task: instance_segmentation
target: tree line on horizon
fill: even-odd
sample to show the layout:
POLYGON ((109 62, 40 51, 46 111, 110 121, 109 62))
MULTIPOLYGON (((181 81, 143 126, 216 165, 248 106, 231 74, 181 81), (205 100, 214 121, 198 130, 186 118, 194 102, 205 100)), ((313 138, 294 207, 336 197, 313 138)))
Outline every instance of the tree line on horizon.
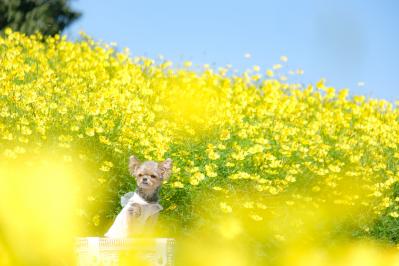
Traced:
POLYGON ((10 28, 14 31, 18 31, 30 35, 40 31, 44 35, 54 35, 60 33, 73 22, 80 18, 82 14, 71 7, 71 0, 0 0, 0 32, 2 33, 6 28, 10 28))

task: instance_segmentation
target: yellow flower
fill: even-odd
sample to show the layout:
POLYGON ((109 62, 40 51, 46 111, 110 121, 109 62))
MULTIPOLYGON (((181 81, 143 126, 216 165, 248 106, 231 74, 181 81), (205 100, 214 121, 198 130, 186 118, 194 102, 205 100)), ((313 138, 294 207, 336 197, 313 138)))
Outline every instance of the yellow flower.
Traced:
POLYGON ((194 186, 198 185, 200 181, 202 181, 205 177, 205 175, 200 172, 197 172, 193 174, 190 178, 190 184, 194 186))
POLYGON ((287 180, 289 182, 295 182, 296 180, 296 178, 295 177, 291 175, 287 175, 285 178, 285 180, 287 180))
POLYGON ((271 187, 270 186, 269 191, 272 195, 276 195, 278 192, 278 191, 275 187, 271 187))
POLYGON ((172 204, 165 210, 173 210, 177 208, 177 205, 176 204, 172 204))
POLYGON ((261 221, 264 219, 260 216, 255 214, 251 214, 253 215, 250 215, 251 219, 253 219, 255 221, 261 221))
POLYGON ((232 180, 239 179, 250 179, 251 177, 251 175, 245 172, 239 172, 235 174, 233 174, 228 176, 229 179, 234 179, 232 180))
POLYGON ((399 213, 395 211, 389 213, 390 216, 395 218, 399 217, 399 213))
POLYGON ((192 62, 188 61, 185 61, 184 64, 185 67, 189 67, 192 66, 192 62))
POLYGON ((110 169, 110 167, 103 165, 99 168, 101 171, 108 172, 110 169))
POLYGON ((215 165, 213 164, 211 165, 207 165, 205 166, 206 176, 211 177, 216 177, 217 175, 217 173, 215 171, 215 165))
POLYGON ((228 167, 234 167, 235 165, 235 164, 231 162, 227 162, 226 165, 228 167))
POLYGON ((228 205, 228 204, 224 202, 220 202, 219 205, 222 211, 222 212, 227 213, 231 213, 232 211, 232 207, 228 205))
POLYGON ((263 146, 259 144, 255 144, 255 145, 249 148, 248 151, 250 154, 254 154, 258 153, 263 152, 264 148, 263 146))
POLYGON ((113 167, 113 163, 109 161, 104 161, 103 163, 104 165, 109 167, 113 167))
POLYGON ((318 186, 313 186, 312 188, 312 192, 313 191, 317 192, 320 191, 320 187, 318 186))
POLYGON ((281 56, 280 59, 282 62, 287 62, 288 61, 288 57, 286 56, 281 56))
POLYGON ((275 239, 281 241, 285 241, 286 239, 283 235, 277 234, 275 235, 275 239))
POLYGON ((330 165, 327 167, 331 170, 330 171, 337 173, 339 173, 341 170, 342 169, 338 166, 334 165, 330 165))
POLYGON ((246 156, 246 152, 242 150, 232 153, 231 157, 238 161, 244 160, 246 156))
POLYGON ((99 136, 99 140, 102 144, 103 143, 107 145, 110 145, 111 143, 109 139, 107 137, 103 136, 99 136))
POLYGON ((101 127, 98 126, 94 128, 95 132, 100 133, 104 132, 104 129, 101 127))
POLYGON ((287 81, 288 79, 289 78, 285 75, 282 75, 278 78, 282 81, 287 81))
POLYGON ((7 35, 11 35, 12 33, 12 29, 8 27, 6 29, 5 27, 4 33, 7 35))
POLYGON ((222 144, 218 144, 217 148, 221 150, 227 149, 226 148, 226 146, 222 144))
POLYGON ((85 132, 87 136, 94 136, 95 132, 96 131, 92 128, 86 128, 86 131, 85 132))
POLYGON ((70 127, 71 131, 79 131, 79 126, 75 125, 74 125, 70 127))
POLYGON ((320 79, 316 84, 316 88, 320 89, 325 88, 325 82, 327 81, 323 78, 324 79, 320 79))
POLYGON ((100 223, 100 216, 99 215, 95 215, 94 217, 93 215, 92 221, 94 225, 94 226, 98 226, 100 223))
POLYGON ((212 160, 216 160, 220 158, 220 156, 217 152, 211 151, 209 151, 208 154, 208 158, 212 160))
POLYGON ((267 209, 267 206, 262 203, 258 203, 256 204, 257 208, 262 209, 267 209))
POLYGON ((172 186, 175 188, 183 188, 184 187, 183 183, 179 182, 181 181, 176 181, 174 182, 173 182, 172 186))
POLYGON ((230 137, 230 132, 227 130, 223 130, 220 135, 220 140, 228 140, 230 137))
POLYGON ((25 126, 23 126, 21 130, 21 133, 24 135, 31 135, 32 134, 32 130, 29 128, 25 126))
POLYGON ((199 180, 192 177, 190 179, 190 184, 194 186, 197 186, 199 184, 199 180))

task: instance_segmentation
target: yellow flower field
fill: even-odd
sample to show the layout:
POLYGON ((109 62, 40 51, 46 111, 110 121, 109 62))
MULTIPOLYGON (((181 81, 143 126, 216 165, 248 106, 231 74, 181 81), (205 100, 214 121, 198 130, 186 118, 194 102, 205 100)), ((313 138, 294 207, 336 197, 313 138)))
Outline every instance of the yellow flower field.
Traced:
POLYGON ((46 259, 53 262, 53 254, 64 253, 67 258, 72 237, 76 235, 103 235, 120 209, 119 200, 121 195, 136 188, 127 168, 128 157, 133 154, 141 159, 160 160, 170 157, 174 161, 172 178, 161 189, 161 204, 164 208, 160 218, 159 234, 177 238, 184 246, 176 261, 182 265, 201 265, 201 258, 208 255, 208 265, 262 265, 266 261, 274 265, 328 265, 333 258, 343 265, 363 265, 364 260, 375 260, 376 266, 399 262, 399 257, 391 249, 399 240, 399 109, 387 101, 349 95, 349 90, 329 87, 323 80, 308 85, 290 82, 281 67, 287 60, 282 56, 280 66, 262 71, 258 66, 237 76, 229 66, 215 70, 206 65, 200 70, 195 70, 189 61, 177 68, 169 61, 129 56, 129 51, 118 52, 114 46, 96 42, 86 35, 78 42, 68 41, 65 36, 44 37, 39 34, 28 36, 7 29, 4 36, 0 38, 0 165, 0 264, 10 265, 46 259), (35 252, 20 246, 26 236, 54 243, 54 235, 59 235, 59 245, 38 245, 35 252), (18 257, 24 252, 32 256, 25 261, 18 257), (287 257, 287 253, 296 254, 295 261, 287 257), (382 248, 372 241, 381 241, 386 245, 382 248), (53 212, 50 219, 45 210, 53 212))

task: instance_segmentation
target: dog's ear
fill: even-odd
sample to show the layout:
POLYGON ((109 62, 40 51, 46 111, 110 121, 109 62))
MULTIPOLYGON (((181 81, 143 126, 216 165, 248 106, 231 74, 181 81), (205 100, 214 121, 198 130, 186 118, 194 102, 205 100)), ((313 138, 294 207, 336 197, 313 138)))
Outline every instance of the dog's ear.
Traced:
POLYGON ((172 170, 172 160, 171 158, 167 158, 165 161, 158 163, 158 168, 160 169, 161 175, 161 176, 164 181, 168 179, 171 174, 172 170))
POLYGON ((131 175, 134 175, 134 173, 138 168, 140 166, 140 162, 136 157, 132 155, 132 156, 129 157, 129 166, 128 164, 129 171, 131 175))

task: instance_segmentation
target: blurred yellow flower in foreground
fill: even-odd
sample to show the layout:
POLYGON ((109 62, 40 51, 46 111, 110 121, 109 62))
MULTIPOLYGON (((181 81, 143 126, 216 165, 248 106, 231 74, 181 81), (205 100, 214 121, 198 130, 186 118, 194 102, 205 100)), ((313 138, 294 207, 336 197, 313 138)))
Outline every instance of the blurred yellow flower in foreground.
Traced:
POLYGON ((11 163, 0 163, 0 202, 1 200, 0 211, 1 228, 0 243, 6 241, 9 253, 1 255, 10 256, 10 260, 26 265, 36 265, 64 263, 73 263, 74 257, 75 239, 79 226, 78 222, 75 218, 75 211, 77 207, 78 199, 77 189, 78 184, 74 177, 73 169, 67 167, 59 161, 54 160, 49 157, 43 157, 39 159, 29 158, 25 162, 11 163))
POLYGON ((228 204, 224 202, 220 202, 220 207, 223 212, 227 213, 231 213, 232 211, 232 207, 228 205, 228 204))

